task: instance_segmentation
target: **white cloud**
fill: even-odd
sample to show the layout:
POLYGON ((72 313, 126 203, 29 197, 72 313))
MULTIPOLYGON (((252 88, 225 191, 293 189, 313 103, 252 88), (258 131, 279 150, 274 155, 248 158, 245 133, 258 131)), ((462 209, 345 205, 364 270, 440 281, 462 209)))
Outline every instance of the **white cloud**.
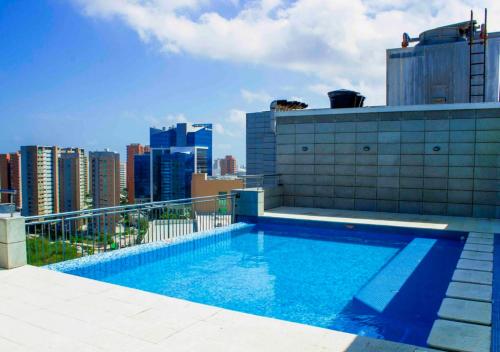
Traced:
POLYGON ((241 94, 244 100, 249 103, 260 102, 267 103, 269 104, 272 100, 272 99, 271 95, 266 92, 263 91, 255 92, 244 89, 241 89, 241 94))
MULTIPOLYGON (((474 7, 477 13, 481 13, 479 8, 489 7, 490 30, 499 30, 500 4, 497 0, 352 0, 297 0, 292 2, 281 0, 252 0, 243 5, 237 14, 228 18, 211 9, 218 4, 215 0, 75 0, 79 3, 87 15, 103 18, 119 18, 132 27, 145 42, 158 42, 164 51, 172 53, 184 53, 213 59, 278 67, 309 74, 313 85, 322 84, 332 88, 353 88, 366 94, 370 103, 383 103, 385 91, 385 49, 399 46, 403 31, 415 36, 426 29, 451 23, 467 20, 470 8, 474 7)), ((264 95, 247 91, 246 99, 268 99, 264 95)))
POLYGON ((246 125, 246 114, 243 110, 235 109, 231 109, 227 117, 223 121, 224 125, 220 123, 214 123, 213 128, 214 132, 222 136, 237 137, 241 137, 244 133, 246 125))
POLYGON ((245 111, 237 109, 233 109, 229 111, 229 116, 227 120, 230 123, 235 125, 240 128, 245 128, 246 124, 246 115, 245 111))
POLYGON ((148 116, 144 118, 150 125, 152 127, 168 127, 177 123, 187 123, 189 122, 185 115, 183 114, 171 114, 164 116, 160 117, 148 116))
POLYGON ((218 123, 214 123, 213 126, 213 128, 214 132, 222 136, 234 136, 234 135, 231 131, 226 129, 222 124, 218 123))
POLYGON ((322 96, 326 94, 333 89, 331 85, 321 83, 310 85, 306 88, 308 88, 308 90, 319 95, 323 95, 322 96))

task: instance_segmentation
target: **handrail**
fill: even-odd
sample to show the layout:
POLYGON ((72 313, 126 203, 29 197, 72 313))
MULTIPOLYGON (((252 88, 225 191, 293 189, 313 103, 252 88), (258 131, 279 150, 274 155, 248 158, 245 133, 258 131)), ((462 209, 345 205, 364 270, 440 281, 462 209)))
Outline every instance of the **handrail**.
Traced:
POLYGON ((72 215, 83 214, 98 212, 105 212, 117 210, 125 210, 130 209, 135 210, 138 208, 144 208, 148 206, 155 205, 159 206, 170 205, 181 205, 187 203, 191 203, 194 201, 206 199, 207 200, 212 200, 215 198, 224 198, 228 196, 232 196, 234 194, 229 194, 227 195, 216 195, 182 199, 163 201, 159 201, 143 203, 122 205, 118 206, 97 208, 82 209, 82 210, 66 212, 54 213, 41 215, 27 216, 25 218, 26 221, 35 220, 41 218, 60 217, 64 217, 72 215))
POLYGON ((236 193, 230 193, 223 195, 217 195, 110 207, 26 217, 27 256, 29 265, 44 265, 146 243, 161 241, 172 241, 179 237, 235 223, 235 207, 236 193))

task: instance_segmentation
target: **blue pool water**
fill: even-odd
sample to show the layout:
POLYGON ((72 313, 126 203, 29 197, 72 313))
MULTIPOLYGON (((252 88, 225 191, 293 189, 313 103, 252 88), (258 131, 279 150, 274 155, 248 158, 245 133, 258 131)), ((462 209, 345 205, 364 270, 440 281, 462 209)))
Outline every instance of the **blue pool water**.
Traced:
POLYGON ((193 241, 136 252, 118 258, 84 265, 60 266, 56 269, 73 274, 174 297, 249 313, 401 342, 424 345, 451 277, 463 245, 459 235, 435 236, 427 233, 421 236, 403 231, 365 230, 277 224, 255 224, 239 230, 225 232, 193 241))

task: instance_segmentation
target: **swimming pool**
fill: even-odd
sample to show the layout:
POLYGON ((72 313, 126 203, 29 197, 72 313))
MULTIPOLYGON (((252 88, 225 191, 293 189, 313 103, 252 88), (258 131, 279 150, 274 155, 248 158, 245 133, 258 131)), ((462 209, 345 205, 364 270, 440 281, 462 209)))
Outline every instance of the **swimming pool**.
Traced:
POLYGON ((52 269, 102 281, 238 311, 379 338, 424 346, 463 246, 463 234, 374 227, 331 226, 327 224, 288 224, 267 222, 254 224, 239 224, 231 231, 218 230, 215 234, 199 236, 195 239, 171 245, 162 244, 146 245, 54 265, 52 269))

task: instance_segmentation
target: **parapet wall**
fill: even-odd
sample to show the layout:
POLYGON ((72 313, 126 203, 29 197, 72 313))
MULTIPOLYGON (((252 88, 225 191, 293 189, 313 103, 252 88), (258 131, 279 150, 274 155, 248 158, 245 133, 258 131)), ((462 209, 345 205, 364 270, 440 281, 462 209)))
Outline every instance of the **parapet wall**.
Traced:
POLYGON ((430 105, 333 110, 327 109, 276 113, 276 169, 283 187, 283 201, 286 206, 346 209, 493 218, 500 218, 500 103, 430 105))

